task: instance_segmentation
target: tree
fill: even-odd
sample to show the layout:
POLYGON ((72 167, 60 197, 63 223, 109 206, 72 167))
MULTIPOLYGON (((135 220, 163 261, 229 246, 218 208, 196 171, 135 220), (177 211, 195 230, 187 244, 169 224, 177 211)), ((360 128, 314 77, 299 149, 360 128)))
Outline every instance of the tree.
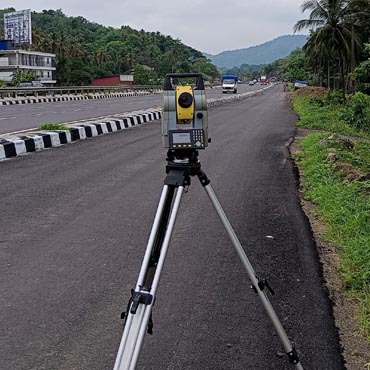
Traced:
POLYGON ((298 50, 293 51, 290 55, 281 62, 281 78, 286 79, 290 81, 299 80, 310 80, 310 74, 309 63, 308 59, 305 53, 300 49, 296 49, 298 50))
POLYGON ((358 65, 358 66, 353 72, 353 76, 358 83, 360 83, 360 90, 369 93, 370 89, 369 87, 370 81, 370 44, 366 44, 365 47, 365 51, 368 57, 368 59, 358 65))
POLYGON ((346 75, 350 69, 351 63, 351 58, 361 50, 361 36, 357 27, 355 27, 355 19, 357 19, 358 15, 370 7, 368 0, 354 0, 350 1, 340 0, 306 0, 302 5, 302 12, 309 11, 311 12, 308 19, 299 20, 294 27, 294 31, 299 31, 307 27, 312 30, 310 38, 305 46, 305 49, 312 60, 318 60, 320 64, 315 66, 324 69, 327 60, 328 72, 331 66, 339 66, 334 73, 339 73, 341 79, 341 83, 344 96, 347 84, 346 75))
POLYGON ((201 58, 196 58, 193 63, 192 68, 193 72, 202 73, 204 78, 207 80, 213 81, 217 78, 219 78, 220 74, 216 67, 212 64, 211 65, 210 61, 203 57, 201 58))
MULTIPOLYGON (((82 17, 68 17, 60 10, 44 10, 40 12, 32 12, 33 38, 34 44, 29 47, 38 51, 55 53, 56 73, 57 80, 60 85, 75 83, 79 82, 84 83, 90 79, 98 77, 106 77, 127 72, 137 64, 150 66, 155 69, 145 79, 153 81, 170 72, 192 72, 195 64, 195 68, 211 79, 217 69, 208 61, 204 59, 198 63, 198 58, 204 58, 201 52, 185 45, 181 41, 157 32, 147 32, 143 30, 137 31, 128 26, 123 26, 118 29, 103 26, 89 21, 82 17), (82 68, 75 72, 74 68, 82 68), (80 59, 81 63, 75 61, 80 59), (90 78, 87 73, 91 73, 90 78)), ((0 33, 3 29, 2 22, 4 12, 13 11, 12 7, 11 9, 0 10, 0 33)))
POLYGON ((138 85, 156 85, 162 83, 162 81, 158 76, 156 72, 151 70, 147 70, 141 65, 137 64, 134 68, 133 71, 134 79, 134 83, 138 85))
POLYGON ((68 85, 75 86, 86 85, 90 85, 93 78, 93 71, 91 67, 87 65, 84 64, 82 60, 75 58, 70 61, 68 68, 69 66, 69 71, 68 75, 67 80, 68 85))

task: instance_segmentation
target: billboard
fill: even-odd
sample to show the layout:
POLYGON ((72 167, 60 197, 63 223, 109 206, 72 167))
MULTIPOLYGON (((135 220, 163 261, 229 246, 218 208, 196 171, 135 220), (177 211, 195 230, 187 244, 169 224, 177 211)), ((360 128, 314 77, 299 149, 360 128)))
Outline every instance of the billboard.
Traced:
POLYGON ((31 16, 31 10, 29 9, 4 14, 4 34, 6 40, 13 40, 15 46, 30 44, 32 44, 31 16))

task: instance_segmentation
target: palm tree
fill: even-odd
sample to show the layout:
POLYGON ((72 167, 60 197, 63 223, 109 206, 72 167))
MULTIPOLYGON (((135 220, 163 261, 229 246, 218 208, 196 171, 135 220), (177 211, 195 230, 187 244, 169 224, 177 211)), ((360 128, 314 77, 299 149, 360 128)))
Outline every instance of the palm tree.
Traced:
POLYGON ((45 51, 45 42, 46 44, 45 36, 42 32, 42 31, 36 28, 35 27, 32 31, 32 44, 34 49, 40 51, 45 51))
POLYGON ((339 64, 337 70, 341 77, 343 93, 345 96, 346 88, 346 72, 348 72, 351 66, 350 62, 355 52, 350 48, 359 50, 362 46, 360 35, 355 29, 350 21, 356 18, 356 13, 364 7, 369 7, 369 0, 305 0, 301 7, 303 12, 311 11, 309 18, 298 21, 293 28, 295 32, 307 28, 314 30, 305 48, 312 53, 311 58, 315 56, 317 57, 317 53, 323 57, 321 63, 327 58, 328 66, 335 66, 339 64))
POLYGON ((100 67, 110 60, 110 56, 106 48, 101 47, 95 51, 95 55, 94 57, 96 65, 100 67))

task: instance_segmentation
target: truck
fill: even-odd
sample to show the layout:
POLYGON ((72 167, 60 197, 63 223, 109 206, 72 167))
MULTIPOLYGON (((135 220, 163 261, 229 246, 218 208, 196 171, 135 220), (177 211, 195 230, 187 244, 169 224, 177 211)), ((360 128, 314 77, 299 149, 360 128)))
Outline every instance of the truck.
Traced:
POLYGON ((229 93, 227 92, 237 93, 237 91, 238 77, 235 75, 223 75, 221 79, 222 87, 222 93, 229 93))
POLYGON ((261 85, 266 85, 268 81, 267 78, 267 76, 263 75, 260 77, 260 81, 261 85))

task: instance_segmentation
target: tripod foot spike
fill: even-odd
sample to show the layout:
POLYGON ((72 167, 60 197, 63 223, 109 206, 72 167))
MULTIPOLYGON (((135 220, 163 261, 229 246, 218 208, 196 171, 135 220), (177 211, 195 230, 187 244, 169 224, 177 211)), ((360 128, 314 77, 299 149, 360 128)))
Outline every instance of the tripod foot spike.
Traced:
POLYGON ((289 358, 289 362, 292 364, 298 364, 300 362, 298 356, 297 352, 294 346, 293 349, 289 352, 287 352, 288 358, 289 358))

